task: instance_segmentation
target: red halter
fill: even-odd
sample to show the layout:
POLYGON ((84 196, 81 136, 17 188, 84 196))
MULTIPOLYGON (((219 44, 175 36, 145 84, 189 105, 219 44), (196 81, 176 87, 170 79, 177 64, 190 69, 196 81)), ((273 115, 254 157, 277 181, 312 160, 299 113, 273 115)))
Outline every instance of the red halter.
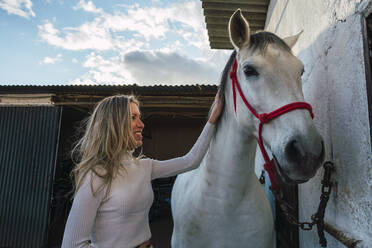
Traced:
POLYGON ((278 187, 276 180, 275 175, 274 161, 269 159, 268 155, 263 144, 262 137, 262 129, 264 124, 281 115, 296 109, 307 109, 309 112, 312 118, 314 118, 311 105, 305 102, 296 102, 288 104, 273 111, 269 113, 258 114, 252 107, 248 102, 240 88, 237 78, 236 72, 237 70, 237 62, 235 59, 232 70, 230 73, 230 77, 232 80, 232 84, 234 103, 234 109, 236 113, 236 87, 243 101, 247 107, 256 118, 259 119, 259 136, 258 143, 262 154, 265 161, 264 168, 267 172, 269 176, 271 182, 271 186, 272 190, 276 190, 278 187))

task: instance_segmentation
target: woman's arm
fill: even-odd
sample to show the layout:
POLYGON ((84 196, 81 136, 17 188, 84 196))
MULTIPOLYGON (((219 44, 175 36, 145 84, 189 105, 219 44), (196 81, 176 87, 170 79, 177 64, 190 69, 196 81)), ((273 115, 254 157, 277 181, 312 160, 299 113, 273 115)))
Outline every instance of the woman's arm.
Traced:
POLYGON ((194 169, 198 167, 207 151, 209 144, 214 133, 214 125, 218 119, 222 111, 224 103, 219 91, 217 92, 214 102, 211 108, 211 113, 208 121, 198 139, 192 148, 187 154, 182 157, 172 159, 163 161, 153 160, 152 163, 152 179, 163 177, 167 177, 176 175, 180 173, 194 169))
POLYGON ((91 179, 92 173, 88 173, 81 187, 78 191, 74 199, 65 228, 64 236, 63 237, 62 248, 89 248, 94 247, 90 242, 90 235, 93 227, 97 212, 102 200, 102 196, 103 192, 99 192, 96 196, 93 196, 90 183, 91 179))
POLYGON ((184 156, 168 160, 161 161, 157 160, 152 160, 152 179, 164 177, 168 177, 172 176, 197 168, 201 162, 209 146, 210 141, 213 135, 215 129, 214 125, 208 122, 205 126, 197 141, 188 153, 184 156))

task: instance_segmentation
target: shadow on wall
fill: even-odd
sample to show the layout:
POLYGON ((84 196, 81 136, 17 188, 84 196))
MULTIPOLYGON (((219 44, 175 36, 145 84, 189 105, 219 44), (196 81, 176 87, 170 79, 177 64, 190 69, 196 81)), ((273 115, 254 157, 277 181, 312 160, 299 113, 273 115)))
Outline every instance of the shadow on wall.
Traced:
MULTIPOLYGON (((284 7, 281 14, 280 15, 279 21, 278 21, 274 30, 274 33, 276 33, 279 27, 285 13, 287 9, 288 4, 290 0, 286 0, 284 7)), ((267 20, 270 20, 273 12, 272 10, 275 9, 276 6, 278 2, 278 0, 271 0, 270 3, 267 18, 267 20)), ((266 27, 265 28, 266 30, 266 27)))
MULTIPOLYGON (((360 14, 354 14, 342 20, 338 20, 332 26, 320 33, 316 40, 298 54, 298 58, 305 64, 305 73, 303 77, 303 89, 305 96, 305 100, 313 106, 315 116, 314 120, 326 143, 326 159, 335 162, 336 170, 332 178, 335 184, 326 212, 325 221, 334 226, 348 228, 345 232, 354 238, 362 240, 365 247, 372 247, 371 231, 372 227, 372 203, 371 190, 372 170, 370 123, 368 115, 368 103, 367 94, 366 81, 366 72, 364 64, 365 54, 361 45, 364 38, 360 14)), ((299 187, 299 218, 305 221, 310 220, 310 216, 316 211, 319 201, 321 181, 323 170, 309 182, 299 187)), ((317 232, 314 230, 309 232, 300 231, 300 247, 318 247, 318 241, 317 232)), ((340 243, 331 236, 327 235, 328 247, 339 247, 340 243)), ((303 33, 306 34, 306 27, 303 33)))

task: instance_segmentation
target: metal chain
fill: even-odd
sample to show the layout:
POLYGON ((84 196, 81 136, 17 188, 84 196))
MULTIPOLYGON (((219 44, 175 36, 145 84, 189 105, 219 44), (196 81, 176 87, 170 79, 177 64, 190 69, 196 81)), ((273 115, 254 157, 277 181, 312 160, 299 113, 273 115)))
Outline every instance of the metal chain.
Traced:
POLYGON ((328 161, 323 164, 324 171, 323 180, 321 181, 322 187, 319 206, 317 212, 311 216, 312 222, 300 222, 297 217, 293 214, 294 209, 290 205, 284 201, 282 192, 280 189, 272 190, 274 196, 278 203, 286 218, 289 223, 298 227, 304 230, 312 230, 313 226, 317 224, 317 230, 319 238, 319 242, 322 247, 327 247, 327 242, 324 235, 324 217, 325 211, 329 198, 333 184, 331 181, 331 174, 334 169, 333 162, 328 161))

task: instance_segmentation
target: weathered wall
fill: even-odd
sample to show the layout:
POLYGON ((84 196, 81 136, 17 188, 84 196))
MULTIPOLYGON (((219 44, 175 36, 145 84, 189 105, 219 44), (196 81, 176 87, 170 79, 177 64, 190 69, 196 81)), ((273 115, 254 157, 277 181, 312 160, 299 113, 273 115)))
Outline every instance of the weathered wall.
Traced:
MULTIPOLYGON (((306 101, 310 102, 314 108, 316 124, 325 139, 327 152, 327 159, 333 160, 337 168, 334 177, 336 184, 326 211, 326 221, 331 224, 359 239, 364 240, 359 247, 372 247, 372 163, 370 129, 364 60, 362 19, 371 11, 371 0, 271 0, 268 17, 266 24, 266 30, 276 33, 279 37, 285 37, 304 31, 294 49, 294 53, 305 63, 305 73, 303 77, 303 88, 306 101)), ((322 169, 311 181, 299 187, 300 220, 309 220, 311 215, 315 212, 319 202, 321 178, 323 174, 322 169)), ((306 248, 319 247, 317 235, 315 231, 300 232, 300 248, 306 248)), ((340 242, 327 235, 328 247, 344 247, 340 242)))

